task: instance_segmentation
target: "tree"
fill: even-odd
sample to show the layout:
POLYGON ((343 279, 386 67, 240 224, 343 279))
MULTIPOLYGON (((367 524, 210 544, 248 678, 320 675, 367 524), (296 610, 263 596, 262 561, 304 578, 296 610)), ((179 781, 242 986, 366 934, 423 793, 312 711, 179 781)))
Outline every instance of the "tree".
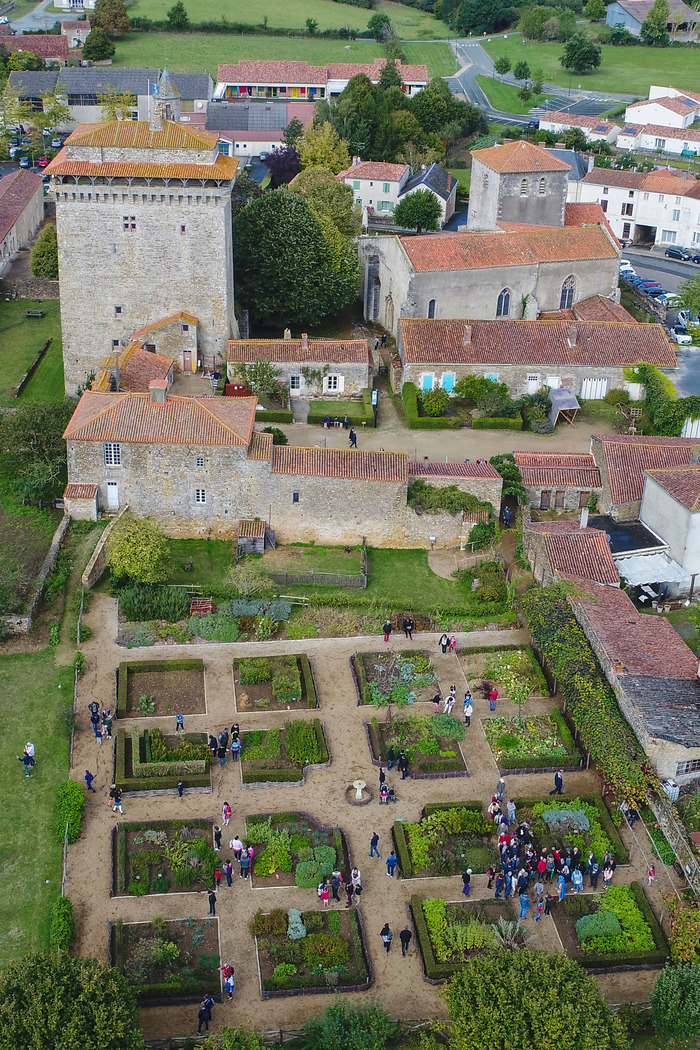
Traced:
POLYGON ((273 437, 273 445, 288 445, 289 443, 287 435, 278 427, 268 426, 263 428, 263 433, 270 433, 273 437))
POLYGON ((129 31, 129 20, 125 0, 96 0, 95 8, 90 14, 90 22, 93 29, 97 27, 101 28, 111 35, 120 35, 129 31))
POLYGON ((494 68, 497 73, 502 76, 506 74, 510 71, 511 67, 510 59, 507 56, 503 55, 497 58, 494 64, 494 68))
POLYGON ((700 963, 682 962, 674 966, 667 965, 660 973, 650 997, 652 1009, 652 1022, 657 1033, 671 1042, 675 1040, 686 1040, 696 1043, 700 1035, 700 963))
POLYGON ((234 217, 240 213, 251 201, 259 198, 262 194, 262 189, 259 183, 245 172, 243 172, 237 178, 234 184, 231 198, 232 216, 234 217))
POLYGON ((293 117, 285 128, 283 134, 283 140, 286 146, 295 146, 298 140, 303 134, 304 129, 302 123, 297 117, 293 117))
POLYGON ((97 95, 101 108, 101 116, 104 121, 130 120, 132 111, 137 107, 137 98, 129 90, 122 93, 115 91, 108 83, 104 92, 97 95))
POLYGON ((142 1050, 144 1044, 137 1022, 138 1005, 134 991, 122 973, 115 968, 92 958, 73 957, 64 952, 60 954, 34 954, 5 966, 0 972, 0 1027, 2 1048, 21 1047, 27 1050, 54 1048, 89 1050, 142 1050))
POLYGON ((514 72, 514 78, 519 81, 527 80, 530 75, 530 71, 529 64, 525 61, 520 61, 515 65, 514 72))
POLYGON ((560 1050, 563 1041, 574 1045, 565 1033, 576 1033, 575 1043, 577 1050, 629 1050, 624 1022, 612 1012, 602 997, 594 978, 588 976, 579 964, 563 955, 548 956, 544 951, 517 950, 493 950, 466 963, 441 993, 448 1005, 451 1021, 450 1050, 469 1050, 476 1045, 495 1050, 560 1050), (494 1011, 492 998, 497 987, 499 1008, 494 1011))
POLYGON ((48 223, 40 233, 31 252, 31 271, 34 276, 52 279, 58 279, 58 250, 56 228, 55 223, 48 223))
POLYGON ((535 97, 539 96, 543 90, 543 83, 544 75, 542 69, 532 70, 531 77, 532 75, 532 92, 535 97))
POLYGON ((313 125, 306 129, 302 137, 298 141, 297 146, 302 168, 315 167, 321 166, 330 169, 335 175, 350 166, 350 156, 346 142, 341 140, 333 125, 328 122, 324 122, 319 125, 313 125))
POLYGON ((43 127, 49 129, 53 132, 60 125, 68 122, 71 118, 70 110, 67 104, 67 95, 60 92, 47 90, 41 93, 42 104, 43 108, 43 127))
POLYGON ((151 584, 159 583, 167 579, 169 552, 168 542, 159 524, 152 518, 136 518, 129 513, 121 517, 115 524, 108 542, 107 555, 112 575, 117 578, 128 577, 135 582, 151 584))
POLYGON ((431 390, 424 392, 421 396, 423 410, 427 416, 434 417, 439 417, 443 415, 449 404, 450 398, 446 390, 440 387, 436 387, 431 390))
POLYGON ((403 197, 395 209, 393 217, 395 225, 408 229, 414 229, 420 234, 423 230, 430 231, 439 231, 442 215, 442 209, 436 196, 429 190, 424 190, 418 190, 403 197))
POLYGON ((664 47, 668 46, 670 39, 667 27, 670 20, 670 6, 668 0, 655 0, 641 29, 641 38, 646 45, 654 47, 664 47))
POLYGON ((269 152, 264 162, 270 172, 272 188, 277 188, 293 179, 299 173, 301 166, 299 155, 296 148, 292 146, 287 146, 283 148, 276 148, 269 152))
POLYGON ((514 20, 515 12, 506 0, 462 0, 458 10, 457 23, 457 29, 463 35, 490 33, 506 27, 514 20))
POLYGON ((503 496, 513 496, 519 501, 523 501, 526 496, 521 474, 512 453, 504 453, 493 456, 489 461, 491 465, 495 467, 503 479, 503 487, 502 492, 503 496))
POLYGON ((686 309, 696 315, 700 314, 700 275, 690 278, 682 283, 678 288, 676 293, 675 306, 686 309))
POLYGON ((23 51, 16 51, 11 54, 7 61, 7 71, 42 71, 46 69, 46 64, 42 58, 34 54, 28 49, 23 51))
POLYGON ((585 151, 588 145, 588 141, 585 134, 581 128, 575 127, 567 129, 564 135, 564 140, 566 148, 572 150, 585 151))
POLYGON ((315 19, 311 18, 307 18, 305 22, 307 32, 309 36, 313 36, 317 33, 318 29, 318 23, 315 19))
POLYGON ((281 372, 268 361, 262 360, 249 364, 243 363, 237 364, 234 373, 235 377, 244 385, 248 387, 257 398, 266 397, 279 400, 282 388, 281 381, 281 372))
POLYGON ((66 450, 63 434, 76 407, 76 400, 67 398, 62 401, 41 403, 21 403, 14 413, 3 415, 0 421, 0 446, 3 450, 4 470, 10 488, 19 496, 38 501, 55 497, 61 493, 67 481, 66 450))
POLYGON ((627 29, 624 23, 616 23, 613 27, 610 34, 610 44, 614 46, 628 46, 634 39, 632 35, 627 29))
POLYGON ((381 1006, 377 1004, 369 1004, 356 1007, 348 1005, 342 998, 324 1010, 320 1017, 310 1019, 305 1023, 302 1037, 305 1050, 382 1050, 390 1040, 396 1037, 397 1027, 381 1006))
POLYGON ((375 13, 368 19, 367 28, 374 36, 375 40, 380 42, 384 39, 391 27, 391 21, 388 15, 381 13, 375 13))
POLYGON ((544 35, 544 25, 550 18, 552 14, 552 8, 541 5, 523 9, 518 26, 524 39, 537 40, 541 40, 544 35))
POLYGON ((272 586, 271 579, 258 561, 249 561, 245 560, 229 570, 229 581, 237 593, 248 599, 270 593, 272 586))
POLYGON ((523 86, 518 92, 518 96, 523 106, 527 105, 530 101, 532 97, 532 92, 527 86, 523 86))
POLYGON ((600 21, 606 18, 606 8, 604 0, 589 0, 583 9, 584 16, 592 21, 600 21))
POLYGON ((103 28, 97 27, 91 30, 87 37, 83 46, 83 58, 87 60, 99 61, 113 57, 116 49, 114 43, 103 28))
POLYGON ((560 59, 561 65, 578 74, 586 72, 598 67, 601 63, 602 51, 601 47, 597 46, 592 39, 582 32, 577 32, 569 40, 560 59))
POLYGON ((402 87, 403 81, 395 61, 389 59, 381 71, 379 81, 379 88, 384 89, 391 87, 402 87))
POLYGON ((167 11, 166 16, 168 29, 172 31, 187 31, 190 27, 190 21, 188 13, 184 5, 183 0, 175 0, 174 6, 167 11))
POLYGON ((30 124, 33 118, 32 105, 23 96, 23 86, 21 82, 12 88, 8 82, 0 96, 0 144, 6 147, 15 133, 14 129, 21 125, 26 126, 30 124))
POLYGON ((320 167, 310 167, 301 172, 290 188, 291 191, 302 194, 316 215, 326 215, 334 224, 340 233, 347 237, 356 237, 361 229, 362 218, 360 209, 355 204, 352 188, 340 182, 328 168, 320 167))

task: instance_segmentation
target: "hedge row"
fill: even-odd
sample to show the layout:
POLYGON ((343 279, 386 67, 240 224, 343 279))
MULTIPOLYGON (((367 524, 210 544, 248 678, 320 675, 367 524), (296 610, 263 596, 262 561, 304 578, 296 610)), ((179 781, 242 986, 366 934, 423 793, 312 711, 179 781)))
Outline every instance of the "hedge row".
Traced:
MULTIPOLYGON (((577 799, 596 808, 601 827, 610 844, 615 861, 624 864, 629 863, 629 856, 623 842, 604 801, 599 795, 578 794, 574 795, 561 795, 562 809, 566 808, 566 802, 577 799)), ((547 800, 544 796, 519 798, 515 795, 515 800, 518 806, 530 808, 536 804, 547 800)))
POLYGON ((67 841, 72 844, 77 841, 80 835, 83 815, 85 807, 85 793, 82 786, 76 781, 69 779, 59 786, 57 793, 57 805, 56 830, 58 838, 63 841, 67 831, 67 841))
POLYGON ((456 969, 456 964, 442 963, 437 961, 434 954, 422 906, 424 900, 417 896, 412 896, 410 900, 410 909, 419 946, 422 954, 425 973, 427 978, 432 981, 446 980, 454 974, 456 969))
POLYGON ((127 717, 128 672, 136 674, 157 671, 204 670, 204 664, 203 659, 185 658, 163 661, 149 660, 143 661, 124 661, 119 664, 117 679, 117 695, 116 714, 118 718, 127 717))
MULTIPOLYGON (((183 780, 186 788, 204 787, 209 788, 211 784, 210 774, 200 775, 187 774, 183 776, 176 775, 141 777, 134 776, 133 771, 127 776, 126 771, 126 758, 127 740, 123 729, 118 729, 116 739, 116 761, 115 784, 124 791, 132 792, 176 789, 180 780, 183 780)), ((193 734, 199 743, 206 738, 204 734, 193 734)), ((169 763, 168 766, 176 766, 176 763, 169 763)))
POLYGON ((255 421, 263 423, 280 423, 289 424, 293 423, 293 412, 290 410, 265 410, 257 409, 255 416, 255 421))
POLYGON ((58 897, 52 909, 50 931, 50 951, 69 952, 76 940, 76 928, 74 918, 72 901, 66 897, 58 897))
MULTIPOLYGON (((199 776, 207 772, 209 764, 209 759, 192 759, 184 761, 162 761, 158 762, 149 760, 149 750, 146 746, 147 756, 146 761, 140 761, 140 728, 136 725, 131 729, 132 751, 132 770, 135 778, 162 778, 172 774, 181 777, 185 775, 199 776)), ((185 741, 193 743, 206 743, 206 734, 185 734, 185 741)), ((144 741, 147 741, 148 730, 144 730, 144 741)))
MULTIPOLYGON (((405 831, 405 824, 401 821, 395 821, 393 827, 393 834, 399 866, 404 878, 409 878, 413 876, 414 870, 409 847, 405 831)), ((477 801, 458 802, 432 803, 426 804, 422 811, 420 820, 438 811, 455 808, 461 808, 482 813, 482 803, 477 801)))
POLYGON ((481 429, 496 429, 505 430, 522 431, 523 427, 523 423, 522 418, 483 417, 472 419, 472 429, 478 430, 481 429))
POLYGON ((306 654, 299 654, 297 660, 301 673, 303 696, 309 708, 318 708, 318 697, 316 692, 314 679, 309 659, 306 654))
POLYGON ((432 430, 449 429, 459 429, 461 425, 460 417, 421 417, 418 413, 418 390, 414 383, 408 382, 403 384, 402 397, 405 408, 407 424, 410 429, 432 430))
POLYGON ((584 952, 578 960, 585 969, 603 969, 621 966, 632 968, 644 965, 660 965, 666 962, 670 955, 669 946, 640 884, 635 881, 629 885, 637 904, 650 928, 655 946, 652 951, 633 954, 629 953, 615 953, 595 954, 584 952))

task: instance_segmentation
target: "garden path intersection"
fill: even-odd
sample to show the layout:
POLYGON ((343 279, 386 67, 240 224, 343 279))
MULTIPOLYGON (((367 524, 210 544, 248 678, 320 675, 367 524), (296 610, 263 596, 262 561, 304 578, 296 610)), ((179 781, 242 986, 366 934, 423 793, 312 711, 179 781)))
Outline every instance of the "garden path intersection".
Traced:
MULTIPOLYGON (((465 800, 489 802, 500 776, 480 722, 490 716, 488 701, 482 699, 479 677, 469 679, 475 712, 461 748, 470 776, 439 780, 402 780, 395 768, 387 775, 399 801, 387 809, 378 806, 378 769, 372 765, 363 723, 382 711, 359 706, 349 658, 357 652, 401 651, 411 644, 395 632, 387 646, 379 636, 170 646, 125 650, 117 645, 117 601, 95 592, 87 620, 94 634, 83 646, 88 667, 80 682, 77 731, 71 776, 81 782, 86 767, 95 774, 96 794, 88 793, 81 837, 69 850, 66 894, 73 900, 79 934, 76 952, 108 959, 108 923, 208 916, 206 892, 111 898, 111 833, 117 818, 108 807, 108 790, 113 777, 112 747, 98 747, 89 722, 88 704, 94 699, 114 709, 114 671, 122 660, 165 660, 186 656, 205 660, 207 714, 185 716, 187 732, 215 732, 238 721, 242 731, 280 727, 291 719, 321 719, 331 758, 329 768, 310 770, 300 787, 241 788, 240 763, 212 767, 212 792, 124 799, 124 821, 208 818, 219 824, 223 801, 231 802, 232 816, 220 856, 222 863, 229 858, 228 838, 245 832, 246 815, 302 810, 325 825, 339 825, 348 839, 351 862, 362 870, 363 891, 360 909, 375 982, 369 991, 354 993, 353 1004, 380 998, 393 1017, 445 1018, 448 1012, 437 987, 426 983, 415 934, 406 958, 402 958, 398 936, 410 918, 408 906, 412 894, 462 901, 460 876, 388 881, 385 860, 392 846, 391 829, 393 820, 418 821, 425 803, 465 800), (305 653, 310 658, 320 705, 318 710, 236 712, 234 705, 232 658, 305 653), (360 777, 376 792, 371 805, 357 808, 346 804, 346 788, 360 777), (387 921, 397 942, 387 954, 378 934, 387 921), (379 832, 382 860, 368 858, 372 831, 379 832)), ((213 1031, 226 1024, 247 1024, 259 1030, 294 1029, 329 1005, 328 995, 306 995, 261 1001, 255 943, 247 928, 256 910, 278 908, 318 909, 316 890, 293 887, 257 888, 235 876, 230 890, 223 879, 217 897, 222 960, 235 966, 236 988, 233 1003, 216 1004, 213 1031)), ((470 650, 495 645, 528 645, 527 631, 478 631, 457 635, 459 656, 440 653, 439 633, 414 635, 414 647, 430 653, 444 695, 454 682, 459 702, 453 713, 460 717, 470 650)), ((197 1007, 193 1005, 145 1008, 139 1016, 146 1038, 191 1034, 195 1029, 197 1007)), ((614 1002, 647 1000, 656 972, 630 971, 599 978, 603 994, 614 1002)), ((549 773, 506 775, 506 797, 547 796, 553 778, 549 773)), ((529 947, 562 950, 554 924, 550 920, 534 924, 534 907, 524 923, 529 947)), ((567 794, 600 793, 600 781, 593 769, 565 773, 564 789, 567 794)), ((629 865, 618 867, 614 883, 646 882, 647 864, 636 845, 629 865)), ((114 727, 157 726, 174 735, 175 711, 167 717, 120 719, 114 727)), ((668 881, 660 877, 648 893, 658 917, 662 892, 669 892, 668 881)), ((492 897, 483 875, 472 877, 471 899, 492 897)), ((555 700, 532 698, 527 714, 549 714, 555 700)), ((517 709, 508 700, 499 701, 496 717, 512 717, 517 709)), ((432 703, 418 703, 409 710, 432 715, 432 703)), ((628 851, 633 841, 626 827, 621 833, 628 851)))

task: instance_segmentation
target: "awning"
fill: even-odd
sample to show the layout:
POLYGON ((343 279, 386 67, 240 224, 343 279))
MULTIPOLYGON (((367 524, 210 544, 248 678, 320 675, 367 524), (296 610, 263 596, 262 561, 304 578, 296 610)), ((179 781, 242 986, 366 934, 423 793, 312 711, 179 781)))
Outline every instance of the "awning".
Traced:
POLYGON ((678 563, 661 553, 645 555, 636 555, 629 557, 615 558, 615 564, 621 577, 625 579, 627 583, 633 586, 648 584, 670 583, 689 584, 692 577, 678 563))

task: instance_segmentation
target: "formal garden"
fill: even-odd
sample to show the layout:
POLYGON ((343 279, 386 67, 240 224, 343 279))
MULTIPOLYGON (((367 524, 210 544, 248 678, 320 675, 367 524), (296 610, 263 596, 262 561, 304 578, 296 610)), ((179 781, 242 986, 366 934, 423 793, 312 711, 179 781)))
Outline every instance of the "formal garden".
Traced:
POLYGON ((273 783, 279 785, 304 781, 306 768, 319 768, 329 763, 330 759, 322 724, 318 718, 306 721, 292 720, 280 728, 245 731, 241 734, 242 746, 240 756, 243 784, 273 783))
POLYGON ((183 658, 164 661, 142 661, 120 662, 117 672, 117 717, 154 717, 181 714, 190 715, 206 713, 206 700, 204 662, 200 659, 187 659, 183 658))
POLYGON ((337 868, 349 875, 350 865, 347 841, 340 827, 325 827, 306 813, 292 812, 263 815, 251 815, 246 818, 245 845, 255 847, 255 861, 252 871, 252 883, 255 888, 282 887, 316 888, 320 881, 337 868))
POLYGON ((151 730, 134 725, 128 735, 122 728, 116 731, 115 783, 125 793, 146 791, 163 793, 176 788, 180 780, 190 789, 197 788, 209 789, 211 785, 210 770, 211 753, 205 733, 188 733, 166 736, 156 726, 151 730))
POLYGON ((217 855, 212 845, 212 821, 205 819, 193 819, 186 821, 120 822, 113 830, 113 893, 117 896, 129 895, 142 896, 152 893, 203 891, 213 886, 214 872, 218 864, 217 855))
POLYGON ((552 909, 555 925, 566 954, 588 969, 628 968, 662 966, 670 956, 668 943, 639 883, 633 882, 629 885, 612 885, 602 894, 579 894, 569 895, 552 909))
POLYGON ((274 711, 289 710, 293 706, 297 708, 317 708, 319 704, 309 657, 304 654, 295 655, 237 659, 233 661, 234 688, 236 711, 240 713, 259 711, 274 711))
POLYGON ((485 873, 498 857, 495 840, 495 824, 483 816, 481 802, 463 802, 426 804, 420 822, 395 821, 393 828, 394 841, 400 869, 404 878, 419 878, 456 875, 471 867, 473 874, 485 873))
POLYGON ((495 686, 499 693, 499 699, 509 699, 513 693, 517 697, 520 693, 518 687, 522 685, 522 692, 527 687, 523 704, 530 698, 548 697, 550 694, 546 679, 532 649, 526 646, 501 646, 497 647, 470 649, 462 653, 459 657, 465 676, 475 690, 477 681, 482 681, 484 693, 487 687, 495 686))
POLYGON ((124 975, 136 994, 141 1005, 159 1005, 176 998, 179 1002, 194 1002, 220 988, 220 955, 218 918, 190 918, 171 920, 157 917, 148 922, 123 922, 119 919, 111 928, 111 963, 124 975))
POLYGON ((372 980, 359 914, 355 911, 305 911, 277 908, 266 914, 259 910, 250 925, 250 932, 255 936, 261 985, 262 999, 292 994, 299 988, 309 992, 350 991, 370 987, 372 980))
POLYGON ((441 713, 425 716, 411 712, 381 722, 375 717, 366 726, 372 759, 375 764, 387 764, 389 748, 393 748, 396 757, 402 750, 408 759, 411 775, 415 778, 421 778, 468 775, 465 758, 458 743, 466 737, 465 724, 454 716, 441 713))
POLYGON ((516 822, 527 822, 533 839, 539 848, 564 850, 578 848, 586 861, 590 850, 601 865, 608 850, 617 864, 625 864, 630 860, 617 828, 622 821, 619 810, 609 811, 602 797, 590 794, 575 799, 564 795, 551 798, 516 798, 516 822))
POLYGON ((515 717, 509 718, 496 717, 482 720, 482 724, 488 744, 501 773, 551 771, 562 768, 566 771, 577 770, 582 763, 582 757, 564 717, 557 708, 553 708, 550 715, 527 715, 521 720, 515 717))
POLYGON ((399 708, 409 704, 431 700, 439 688, 439 680, 428 653, 420 650, 411 651, 376 653, 357 652, 351 662, 355 677, 360 704, 372 705, 377 707, 392 706, 399 708))
POLYGON ((426 978, 431 981, 440 982, 455 974, 460 967, 474 957, 499 947, 508 950, 524 946, 524 930, 517 921, 515 908, 512 901, 492 898, 471 902, 449 903, 439 898, 424 899, 418 896, 411 896, 410 910, 426 978))

